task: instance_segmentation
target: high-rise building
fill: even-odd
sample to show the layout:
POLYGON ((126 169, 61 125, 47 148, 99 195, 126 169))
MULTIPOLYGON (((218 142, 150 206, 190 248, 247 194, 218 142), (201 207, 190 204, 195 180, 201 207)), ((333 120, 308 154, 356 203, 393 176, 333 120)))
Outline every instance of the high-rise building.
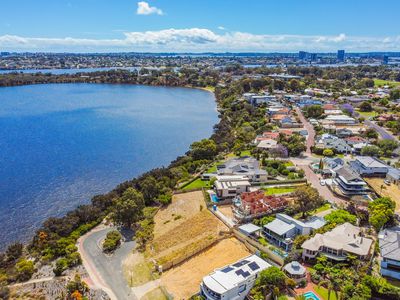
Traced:
POLYGON ((338 50, 337 55, 337 60, 340 61, 344 61, 345 57, 345 50, 338 50))
POLYGON ((384 55, 383 58, 383 64, 386 65, 388 64, 389 60, 389 59, 388 55, 384 55))
POLYGON ((316 61, 317 59, 317 54, 315 53, 311 53, 310 56, 311 61, 316 61))
POLYGON ((306 59, 307 53, 308 52, 303 51, 299 51, 299 53, 298 57, 301 61, 302 60, 306 59))

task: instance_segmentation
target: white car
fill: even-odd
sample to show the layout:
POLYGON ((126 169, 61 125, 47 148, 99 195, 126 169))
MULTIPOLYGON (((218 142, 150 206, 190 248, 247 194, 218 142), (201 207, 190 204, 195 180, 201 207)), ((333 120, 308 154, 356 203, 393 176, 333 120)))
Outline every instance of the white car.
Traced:
POLYGON ((326 183, 325 180, 321 179, 320 182, 321 186, 325 186, 326 183))

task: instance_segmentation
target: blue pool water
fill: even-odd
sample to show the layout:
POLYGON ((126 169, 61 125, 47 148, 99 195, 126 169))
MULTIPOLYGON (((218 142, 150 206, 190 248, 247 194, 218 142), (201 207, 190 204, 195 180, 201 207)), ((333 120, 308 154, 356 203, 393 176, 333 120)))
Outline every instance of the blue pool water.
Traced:
POLYGON ((0 225, 0 250, 9 242, 20 239, 25 240, 30 237, 43 220, 51 216, 59 216, 79 205, 88 202, 93 195, 109 191, 118 184, 150 169, 164 165, 168 165, 170 161, 185 153, 192 142, 210 136, 214 124, 218 122, 213 93, 193 89, 124 85, 90 84, 45 84, 39 85, 0 88, 0 225))
POLYGON ((321 300, 312 292, 308 292, 304 294, 305 299, 308 300, 308 299, 313 300, 321 300))
POLYGON ((212 194, 211 197, 211 201, 215 203, 218 203, 219 201, 218 197, 214 194, 212 194))

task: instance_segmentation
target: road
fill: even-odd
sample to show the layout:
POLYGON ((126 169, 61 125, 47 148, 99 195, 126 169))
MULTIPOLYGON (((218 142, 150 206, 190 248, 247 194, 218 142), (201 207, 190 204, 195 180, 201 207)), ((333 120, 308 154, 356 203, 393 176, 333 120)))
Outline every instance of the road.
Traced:
POLYGON ((123 272, 122 263, 128 255, 133 250, 135 243, 132 239, 132 233, 128 232, 121 232, 126 239, 126 242, 123 242, 120 247, 116 250, 112 256, 105 255, 100 248, 101 242, 105 237, 108 232, 115 229, 111 227, 94 230, 81 237, 78 241, 78 249, 81 255, 83 263, 93 283, 96 287, 104 290, 112 300, 137 300, 124 277, 123 272))
POLYGON ((369 120, 365 120, 364 122, 367 126, 376 130, 383 139, 396 140, 396 138, 385 129, 382 127, 369 120))
POLYGON ((296 111, 304 127, 307 131, 308 132, 306 144, 307 147, 306 152, 307 154, 311 154, 311 147, 314 146, 315 140, 315 136, 316 134, 313 125, 312 125, 307 121, 302 112, 300 108, 296 107, 295 106, 295 111, 296 111))

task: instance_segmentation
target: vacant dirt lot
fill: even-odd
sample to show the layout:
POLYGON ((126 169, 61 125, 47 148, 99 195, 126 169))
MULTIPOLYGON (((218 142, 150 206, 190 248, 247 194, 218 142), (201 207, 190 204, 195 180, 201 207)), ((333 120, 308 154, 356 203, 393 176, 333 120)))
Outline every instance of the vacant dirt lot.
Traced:
POLYGON ((172 203, 165 208, 158 211, 154 219, 155 221, 155 226, 154 230, 155 238, 162 235, 189 219, 195 215, 200 212, 200 205, 205 209, 206 208, 202 191, 196 191, 192 192, 174 195, 172 199, 172 203))
POLYGON ((250 253, 243 244, 233 237, 222 241, 210 248, 193 257, 179 266, 171 269, 164 273, 161 278, 161 282, 168 292, 173 295, 175 299, 187 299, 194 294, 199 291, 199 286, 204 276, 216 269, 232 263, 246 256, 250 255, 250 253))
POLYGON ((164 264, 175 259, 196 251, 218 239, 221 231, 226 231, 229 229, 211 213, 206 208, 202 192, 192 192, 188 193, 175 195, 172 204, 157 213, 154 219, 156 223, 154 233, 154 238, 150 245, 146 248, 150 257, 155 258, 158 264, 164 264))
POLYGON ((394 201, 396 202, 396 212, 400 212, 400 190, 398 186, 394 184, 392 184, 389 186, 384 183, 384 179, 380 178, 366 178, 365 180, 375 191, 378 195, 389 197, 394 201))
POLYGON ((233 214, 232 210, 231 205, 225 205, 223 206, 219 206, 218 209, 222 214, 231 219, 233 219, 233 214))

